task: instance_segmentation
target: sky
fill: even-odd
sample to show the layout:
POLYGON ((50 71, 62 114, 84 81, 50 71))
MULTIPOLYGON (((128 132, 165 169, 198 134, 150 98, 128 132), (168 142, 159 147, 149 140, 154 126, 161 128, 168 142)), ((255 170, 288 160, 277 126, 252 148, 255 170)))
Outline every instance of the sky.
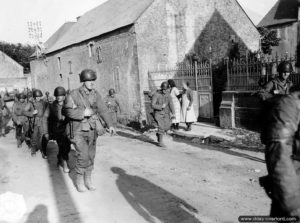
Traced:
MULTIPOLYGON (((105 2, 107 0, 7 0, 0 0, 3 1, 0 8, 0 41, 4 41, 14 43, 25 43, 33 44, 33 40, 29 38, 27 22, 41 21, 43 37, 40 41, 45 42, 61 25, 67 21, 76 21, 76 17, 82 15, 89 10, 105 2)), ((238 0, 255 24, 257 24, 276 2, 276 0, 238 0)))

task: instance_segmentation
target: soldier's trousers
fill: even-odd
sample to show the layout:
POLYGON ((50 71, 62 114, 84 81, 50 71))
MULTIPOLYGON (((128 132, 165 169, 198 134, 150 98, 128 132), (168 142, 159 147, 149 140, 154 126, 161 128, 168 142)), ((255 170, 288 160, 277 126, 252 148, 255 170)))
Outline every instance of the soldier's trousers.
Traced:
POLYGON ((28 130, 28 125, 26 125, 25 123, 21 125, 16 125, 16 138, 18 142, 22 143, 24 142, 26 138, 25 135, 28 130))
POLYGON ((96 143, 97 137, 96 132, 95 130, 91 130, 86 132, 84 131, 79 132, 75 133, 74 138, 71 142, 75 145, 77 152, 77 156, 75 166, 75 170, 77 174, 84 174, 84 172, 88 170, 92 170, 94 166, 94 162, 96 151, 96 143))
POLYGON ((33 133, 31 138, 32 152, 33 153, 37 152, 39 150, 44 154, 46 154, 46 149, 48 142, 43 136, 42 130, 42 126, 38 125, 35 125, 33 129, 33 133))
POLYGON ((169 130, 171 126, 171 121, 170 116, 169 114, 159 113, 156 112, 155 115, 155 119, 158 124, 158 133, 161 134, 162 134, 169 130))
POLYGON ((5 121, 4 123, 4 118, 2 114, 0 114, 0 136, 5 133, 5 129, 4 125, 5 121))
POLYGON ((59 151, 57 157, 59 161, 63 160, 68 161, 68 157, 70 150, 70 142, 67 136, 66 136, 62 134, 62 135, 55 137, 56 139, 56 143, 57 141, 59 151))

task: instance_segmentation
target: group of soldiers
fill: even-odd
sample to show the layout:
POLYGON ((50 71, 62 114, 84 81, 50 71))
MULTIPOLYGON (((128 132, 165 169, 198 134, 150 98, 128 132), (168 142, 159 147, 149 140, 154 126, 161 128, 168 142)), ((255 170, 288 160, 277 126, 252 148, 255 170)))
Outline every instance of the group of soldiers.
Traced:
MULTIPOLYGON (((20 148, 25 141, 31 150, 32 157, 36 155, 37 151, 41 151, 42 157, 47 159, 47 145, 49 140, 56 140, 59 150, 57 157, 58 163, 65 172, 69 172, 67 163, 69 151, 73 148, 77 153, 75 167, 76 177, 74 182, 78 191, 95 190, 95 186, 92 183, 91 179, 96 151, 96 141, 101 132, 104 123, 111 134, 115 134, 116 118, 116 109, 120 104, 115 98, 115 93, 112 88, 109 92, 109 97, 105 102, 100 95, 93 87, 97 76, 94 70, 85 69, 80 74, 81 87, 68 93, 63 87, 57 87, 54 91, 55 100, 51 103, 42 99, 43 95, 42 90, 35 89, 31 95, 20 93, 13 107, 12 118, 16 128, 17 144, 20 148)), ((277 217, 296 216, 300 217, 300 96, 300 85, 295 86, 287 79, 293 71, 292 65, 284 60, 278 67, 278 77, 266 83, 258 93, 264 104, 264 114, 263 126, 261 135, 262 141, 266 146, 265 153, 265 158, 268 172, 268 176, 261 178, 260 182, 272 200, 271 215, 277 217)), ((152 106, 155 112, 155 118, 158 124, 157 138, 160 146, 164 146, 162 138, 166 131, 170 129, 172 119, 175 115, 174 105, 168 90, 168 82, 162 82, 160 90, 153 95, 152 106)))
POLYGON ((44 100, 42 91, 36 88, 31 94, 19 93, 18 100, 14 102, 12 113, 12 119, 16 129, 17 146, 21 148, 24 141, 31 150, 31 155, 35 156, 38 150, 41 152, 43 158, 47 159, 47 145, 50 140, 55 140, 58 146, 57 164, 62 167, 64 172, 68 173, 70 171, 68 167, 68 157, 71 149, 76 150, 76 160, 74 169, 76 173, 74 184, 79 192, 83 192, 87 189, 92 191, 96 189, 92 183, 91 179, 96 151, 96 141, 98 136, 103 134, 103 129, 107 128, 112 135, 115 133, 116 119, 116 106, 120 106, 114 96, 115 92, 111 89, 107 98, 106 103, 94 88, 94 84, 97 77, 96 72, 89 69, 84 69, 80 74, 80 80, 83 85, 79 88, 68 92, 62 87, 55 88, 54 93, 55 101, 44 100))

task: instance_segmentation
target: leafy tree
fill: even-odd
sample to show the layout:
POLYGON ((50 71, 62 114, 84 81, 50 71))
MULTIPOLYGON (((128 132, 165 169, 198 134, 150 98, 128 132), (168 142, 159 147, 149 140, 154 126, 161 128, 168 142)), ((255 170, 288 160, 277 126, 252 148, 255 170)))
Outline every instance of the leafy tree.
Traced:
POLYGON ((260 33, 261 37, 261 48, 263 53, 266 54, 271 54, 272 50, 272 48, 270 47, 277 46, 278 46, 281 39, 279 38, 277 38, 277 32, 274 30, 269 29, 264 27, 261 27, 257 29, 260 33))
POLYGON ((29 59, 31 55, 35 52, 35 47, 28 44, 23 45, 25 44, 17 43, 17 44, 0 41, 0 50, 6 54, 24 67, 24 71, 25 73, 29 73, 30 71, 30 61, 29 59))

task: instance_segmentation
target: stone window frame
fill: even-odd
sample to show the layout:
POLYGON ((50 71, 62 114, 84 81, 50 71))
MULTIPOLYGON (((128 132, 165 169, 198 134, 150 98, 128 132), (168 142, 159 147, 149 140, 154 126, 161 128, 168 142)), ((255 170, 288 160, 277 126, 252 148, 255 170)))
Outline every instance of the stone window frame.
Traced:
POLYGON ((61 56, 57 56, 57 60, 58 66, 59 71, 61 71, 61 56))
POLYGON ((97 46, 95 50, 96 52, 96 59, 98 64, 102 63, 103 61, 102 52, 101 54, 102 48, 99 44, 99 46, 97 46))
POLYGON ((90 42, 86 45, 88 46, 89 58, 95 57, 94 56, 94 48, 95 42, 93 41, 90 42))

